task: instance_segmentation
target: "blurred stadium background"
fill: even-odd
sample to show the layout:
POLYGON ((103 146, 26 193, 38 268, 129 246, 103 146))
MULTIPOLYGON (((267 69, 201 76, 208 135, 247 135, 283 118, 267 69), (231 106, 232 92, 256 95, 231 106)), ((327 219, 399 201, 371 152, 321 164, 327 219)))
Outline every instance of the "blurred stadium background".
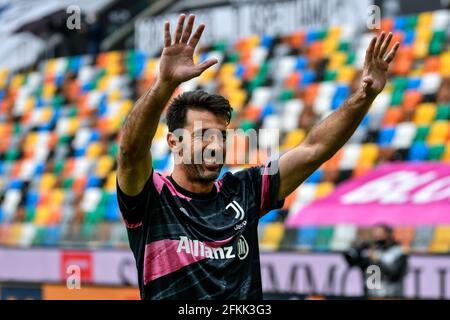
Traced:
MULTIPOLYGON (((372 20, 368 7, 374 4, 381 8, 381 29, 394 32, 394 36, 402 45, 390 71, 390 80, 351 140, 288 198, 283 209, 270 212, 261 221, 259 228, 264 293, 269 298, 353 298, 362 296, 362 281, 358 270, 347 266, 341 254, 358 238, 367 237, 368 229, 373 223, 386 222, 393 226, 396 237, 410 254, 404 298, 450 298, 450 2, 443 0, 340 1, 336 0, 246 1, 205 0, 201 1, 138 0, 64 1, 0 0, 0 236, 0 299, 137 299, 135 267, 116 201, 115 178, 118 131, 135 99, 149 87, 155 77, 162 40, 162 21, 176 17, 179 12, 194 12, 207 26, 197 57, 199 61, 214 56, 221 62, 200 77, 182 85, 181 90, 200 88, 220 93, 229 99, 235 111, 231 126, 244 129, 279 128, 281 152, 301 142, 313 124, 338 107, 354 91, 367 46, 372 34, 365 23, 372 20), (68 290, 66 284, 69 264, 81 267, 82 290, 68 290), (66 23, 77 16, 81 12, 80 29, 70 29, 66 23)), ((165 139, 166 126, 162 121, 152 148, 154 168, 168 174, 172 165, 165 139)), ((266 136, 259 144, 268 146, 278 142, 266 136)), ((232 148, 228 157, 235 159, 243 155, 232 148)), ((225 169, 236 170, 242 167, 230 165, 225 169)))

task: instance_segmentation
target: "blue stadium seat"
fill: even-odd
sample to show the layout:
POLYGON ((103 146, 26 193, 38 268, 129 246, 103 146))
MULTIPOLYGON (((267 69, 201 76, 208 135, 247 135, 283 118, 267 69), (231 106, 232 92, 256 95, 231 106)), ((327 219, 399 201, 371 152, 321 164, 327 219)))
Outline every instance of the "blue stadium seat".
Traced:
POLYGON ((419 78, 409 78, 409 79, 406 90, 407 89, 418 89, 420 87, 421 83, 421 79, 419 78))
POLYGON ((89 188, 96 187, 100 187, 101 185, 101 179, 98 177, 94 175, 90 175, 88 178, 87 184, 86 187, 89 188))
POLYGON ((395 128, 393 127, 388 127, 386 128, 382 128, 379 133, 378 140, 378 144, 383 147, 389 146, 390 145, 395 134, 395 128))
POLYGON ((318 228, 313 226, 304 226, 306 227, 301 227, 298 233, 297 238, 296 247, 300 249, 311 249, 315 243, 318 232, 318 228))
POLYGON ((48 246, 56 246, 58 243, 60 239, 60 227, 58 226, 49 226, 51 227, 47 227, 44 234, 43 245, 48 246))
POLYGON ((423 142, 415 142, 411 147, 409 153, 408 160, 413 161, 423 161, 427 159, 428 152, 428 148, 426 144, 423 142))
POLYGON ((307 58, 303 56, 298 56, 296 60, 295 70, 299 71, 303 71, 307 68, 308 64, 308 60, 307 58))
POLYGON ((264 35, 261 40, 261 42, 260 44, 262 47, 269 48, 272 46, 273 42, 273 37, 268 35, 264 35))
POLYGON ((259 221, 260 224, 264 224, 276 221, 278 217, 280 210, 271 210, 262 217, 259 221))
POLYGON ((323 172, 323 170, 322 169, 318 169, 312 173, 305 181, 305 183, 311 183, 315 184, 320 183, 322 178, 323 172))

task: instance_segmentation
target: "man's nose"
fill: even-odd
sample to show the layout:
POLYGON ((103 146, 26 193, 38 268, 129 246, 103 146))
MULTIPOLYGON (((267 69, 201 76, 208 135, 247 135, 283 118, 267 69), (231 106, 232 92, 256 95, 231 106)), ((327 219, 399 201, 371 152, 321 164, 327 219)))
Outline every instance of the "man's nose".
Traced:
POLYGON ((216 151, 220 150, 224 148, 224 144, 222 140, 215 136, 211 136, 208 142, 207 148, 211 150, 216 150, 216 151))

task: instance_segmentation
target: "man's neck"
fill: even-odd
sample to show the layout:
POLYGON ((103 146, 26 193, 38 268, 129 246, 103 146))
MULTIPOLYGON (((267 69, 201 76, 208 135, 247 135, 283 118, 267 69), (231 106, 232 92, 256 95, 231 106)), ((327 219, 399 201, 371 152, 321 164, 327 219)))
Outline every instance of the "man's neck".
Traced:
POLYGON ((177 170, 175 168, 172 174, 172 178, 179 186, 188 191, 194 193, 207 193, 211 192, 214 186, 214 182, 205 183, 189 180, 188 178, 182 170, 177 170))

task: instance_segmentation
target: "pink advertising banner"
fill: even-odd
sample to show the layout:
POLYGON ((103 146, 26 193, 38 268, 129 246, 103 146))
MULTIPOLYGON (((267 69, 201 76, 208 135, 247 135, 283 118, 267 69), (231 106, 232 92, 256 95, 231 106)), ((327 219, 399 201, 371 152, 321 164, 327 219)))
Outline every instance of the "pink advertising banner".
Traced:
POLYGON ((436 162, 413 162, 411 163, 392 163, 383 165, 365 175, 341 184, 329 195, 306 206, 294 215, 290 217, 287 223, 290 226, 313 225, 324 225, 344 223, 349 223, 359 225, 370 225, 382 222, 394 225, 423 225, 450 224, 450 165, 436 162))

